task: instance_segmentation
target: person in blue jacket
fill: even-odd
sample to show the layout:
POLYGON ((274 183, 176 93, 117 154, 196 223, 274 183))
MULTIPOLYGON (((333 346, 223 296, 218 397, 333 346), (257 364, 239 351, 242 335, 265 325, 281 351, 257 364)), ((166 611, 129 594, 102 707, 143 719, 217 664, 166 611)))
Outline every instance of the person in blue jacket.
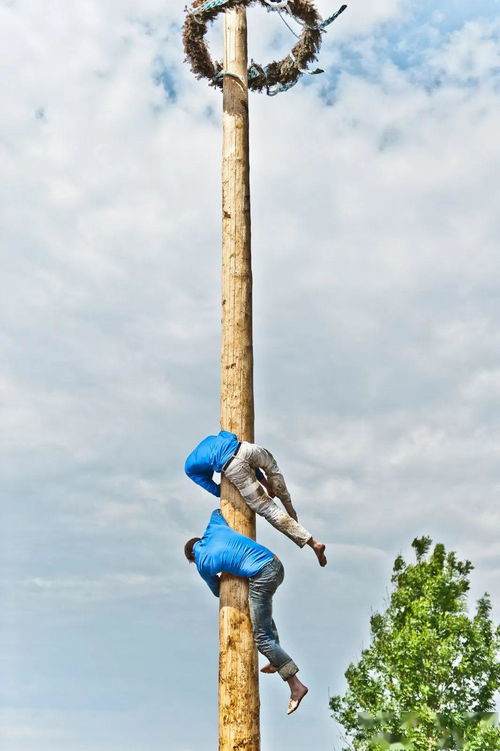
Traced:
POLYGON ((213 480, 214 472, 223 474, 239 491, 243 499, 254 512, 267 519, 271 524, 301 547, 308 545, 312 548, 321 566, 326 566, 325 545, 317 540, 299 523, 283 476, 272 454, 266 449, 256 444, 245 442, 240 442, 234 433, 222 430, 218 435, 211 435, 202 440, 189 455, 185 463, 185 473, 196 483, 215 496, 220 498, 220 485, 213 480), (275 496, 280 499, 284 507, 284 512, 274 500, 275 496))
POLYGON ((287 713, 290 714, 296 710, 309 689, 297 678, 298 666, 280 644, 279 637, 272 615, 272 597, 284 578, 284 569, 280 560, 267 548, 248 537, 234 531, 227 523, 222 515, 221 511, 217 509, 212 514, 208 525, 202 537, 191 538, 185 545, 184 550, 187 560, 195 563, 198 571, 215 596, 219 597, 220 581, 219 574, 225 572, 249 579, 249 606, 255 642, 258 650, 269 660, 269 664, 262 668, 262 672, 267 673, 277 672, 290 687, 290 696, 287 713))

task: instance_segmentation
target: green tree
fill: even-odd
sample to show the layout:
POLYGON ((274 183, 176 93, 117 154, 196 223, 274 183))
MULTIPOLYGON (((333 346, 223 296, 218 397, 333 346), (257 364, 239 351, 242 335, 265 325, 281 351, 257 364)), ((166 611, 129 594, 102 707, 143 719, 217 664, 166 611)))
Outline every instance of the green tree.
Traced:
POLYGON ((411 751, 431 751, 444 748, 468 751, 500 751, 500 730, 493 715, 495 694, 500 688, 500 664, 497 659, 500 646, 500 626, 495 628, 491 620, 491 603, 487 593, 478 601, 475 616, 467 615, 466 596, 469 589, 469 575, 474 566, 468 561, 460 562, 453 551, 447 554, 442 544, 437 544, 430 554, 432 541, 428 536, 413 540, 416 559, 415 564, 407 564, 401 556, 396 559, 391 580, 394 586, 385 612, 371 616, 371 645, 363 651, 358 664, 350 664, 345 674, 348 685, 345 695, 331 697, 330 704, 333 716, 345 729, 352 742, 345 747, 361 751, 380 749, 407 749, 411 751))

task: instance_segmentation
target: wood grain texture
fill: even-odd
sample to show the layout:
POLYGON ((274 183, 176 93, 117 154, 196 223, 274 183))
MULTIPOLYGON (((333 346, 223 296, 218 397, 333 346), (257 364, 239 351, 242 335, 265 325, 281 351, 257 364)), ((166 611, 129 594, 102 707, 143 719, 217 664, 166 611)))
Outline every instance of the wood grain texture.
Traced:
MULTIPOLYGON (((251 238, 250 210, 248 89, 240 81, 225 75, 224 80, 223 103, 222 215, 223 219, 221 391, 221 427, 237 434, 240 440, 254 441, 251 238)), ((260 751, 260 742, 258 665, 248 608, 248 581, 224 573, 221 584, 219 629, 220 634, 219 689, 219 751, 260 751)), ((245 7, 238 7, 225 13, 225 52, 224 69, 239 75, 246 83, 247 71, 247 32, 245 7)), ((235 488, 223 476, 221 487, 221 508, 226 521, 237 531, 255 539, 255 515, 244 502, 235 488)))

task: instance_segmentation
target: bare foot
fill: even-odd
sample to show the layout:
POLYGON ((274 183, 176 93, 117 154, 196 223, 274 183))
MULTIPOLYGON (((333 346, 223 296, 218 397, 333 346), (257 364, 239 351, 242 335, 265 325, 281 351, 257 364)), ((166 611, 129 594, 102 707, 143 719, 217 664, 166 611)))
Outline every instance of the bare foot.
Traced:
POLYGON ((311 547, 312 547, 314 552, 318 559, 320 566, 323 567, 327 565, 327 559, 325 553, 326 548, 325 544, 321 543, 316 540, 311 536, 307 543, 311 547))
POLYGON ((327 565, 327 559, 325 553, 326 545, 315 541, 315 544, 313 545, 313 549, 318 559, 320 566, 323 567, 327 565))
POLYGON ((296 711, 301 701, 308 692, 308 688, 303 684, 294 675, 294 680, 293 685, 289 682, 291 690, 291 694, 288 706, 287 714, 289 715, 296 711))
POLYGON ((277 670, 274 666, 269 663, 268 664, 262 667, 260 672, 268 674, 276 673, 278 671, 277 670))

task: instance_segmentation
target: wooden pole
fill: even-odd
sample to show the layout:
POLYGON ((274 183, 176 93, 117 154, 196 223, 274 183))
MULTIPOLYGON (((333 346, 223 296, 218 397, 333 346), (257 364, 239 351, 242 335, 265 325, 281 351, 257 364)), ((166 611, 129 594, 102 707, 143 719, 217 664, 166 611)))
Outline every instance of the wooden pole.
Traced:
MULTIPOLYGON (((247 32, 245 7, 237 7, 225 12, 224 45, 224 70, 241 76, 245 84, 229 75, 224 75, 223 112, 222 208, 223 218, 221 404, 221 427, 237 434, 240 440, 254 441, 251 242, 250 219, 249 152, 249 130, 247 76, 247 32)), ((258 664, 248 609, 248 581, 224 573, 221 585, 219 630, 220 638, 219 687, 219 751, 260 751, 258 664)), ((235 488, 223 476, 221 488, 221 506, 224 517, 236 531, 255 538, 255 515, 244 502, 235 488)))

